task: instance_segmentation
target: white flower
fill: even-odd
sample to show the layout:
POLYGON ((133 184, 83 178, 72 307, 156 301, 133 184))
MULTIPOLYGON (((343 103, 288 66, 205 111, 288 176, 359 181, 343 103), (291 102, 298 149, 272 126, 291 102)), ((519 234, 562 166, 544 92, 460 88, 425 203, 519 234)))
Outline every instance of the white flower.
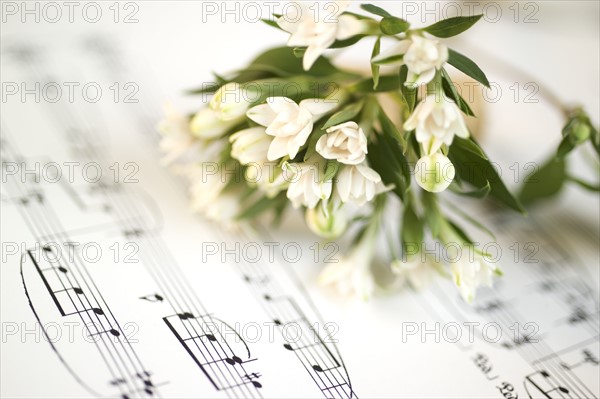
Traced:
POLYGON ((440 94, 433 94, 426 97, 416 108, 410 117, 404 124, 404 130, 408 131, 416 129, 416 140, 423 145, 426 154, 432 154, 438 151, 442 144, 450 145, 455 135, 464 138, 468 137, 469 133, 463 117, 457 105, 450 99, 440 94))
POLYGON ((455 167, 447 157, 440 153, 433 153, 435 154, 422 156, 417 162, 415 168, 415 177, 418 185, 427 191, 436 193, 444 191, 452 182, 455 176, 455 167))
POLYGON ((342 202, 351 202, 361 206, 370 201, 378 194, 386 191, 392 188, 385 187, 378 173, 364 164, 358 164, 360 165, 344 166, 337 175, 336 190, 342 202))
POLYGON ((302 205, 308 208, 314 208, 320 200, 327 200, 331 196, 332 190, 332 179, 324 181, 325 162, 309 162, 302 163, 287 163, 284 165, 285 171, 285 177, 290 183, 287 191, 287 195, 295 209, 302 205))
POLYGON ((324 238, 330 239, 334 239, 340 236, 346 229, 348 220, 343 210, 334 204, 325 201, 321 201, 318 207, 307 209, 305 213, 306 222, 310 229, 316 234, 324 238))
POLYGON ((287 155, 293 159, 307 140, 313 128, 313 124, 319 117, 335 108, 337 104, 333 101, 329 101, 318 99, 306 99, 297 104, 287 97, 269 97, 267 103, 253 107, 247 112, 247 116, 258 124, 267 127, 266 133, 275 137, 270 145, 267 157, 269 161, 274 161, 287 155))
POLYGON ((269 198, 273 198, 280 192, 284 190, 289 186, 289 182, 278 163, 279 162, 268 162, 258 163, 248 163, 245 173, 245 179, 249 185, 254 185, 269 198))
POLYGON ((294 3, 296 7, 285 7, 287 13, 278 18, 276 22, 283 29, 291 34, 287 44, 290 47, 306 47, 306 51, 303 57, 303 68, 308 71, 316 60, 337 40, 344 40, 368 30, 368 24, 351 15, 341 15, 349 5, 349 0, 323 3, 328 5, 324 8, 316 2, 308 4, 304 2, 294 3), (331 4, 335 4, 335 9, 332 13, 331 4))
POLYGON ((264 163, 267 159, 267 153, 272 140, 270 136, 266 134, 264 127, 254 127, 240 131, 230 136, 229 140, 232 144, 231 156, 239 161, 243 165, 251 163, 264 163))
POLYGON ((317 142, 316 147, 317 152, 327 159, 334 159, 342 163, 354 165, 364 162, 367 152, 367 139, 362 129, 354 122, 350 121, 331 127, 326 130, 326 134, 321 137, 317 142))
POLYGON ((203 213, 209 206, 218 201, 221 193, 226 186, 231 178, 229 174, 221 173, 220 163, 205 162, 191 165, 185 173, 190 182, 191 207, 193 211, 203 213))
POLYGON ((420 253, 403 260, 395 259, 391 264, 391 269, 399 278, 399 279, 407 281, 413 289, 419 291, 426 287, 436 274, 436 266, 430 257, 423 258, 423 254, 420 253))
POLYGON ((434 77, 437 70, 441 69, 443 65, 448 59, 448 50, 446 46, 433 39, 429 39, 421 36, 413 35, 408 39, 400 41, 396 45, 372 59, 372 63, 391 65, 406 65, 408 69, 408 74, 405 86, 413 86, 429 83, 434 77))
POLYGON ((244 116, 248 109, 250 104, 246 97, 246 92, 241 87, 239 83, 231 82, 220 87, 214 95, 209 104, 209 106, 215 113, 218 119, 225 121, 239 120, 240 118, 244 116))
POLYGON ((177 112, 169 103, 165 107, 165 118, 159 124, 158 129, 161 134, 161 138, 159 146, 164 155, 161 161, 164 165, 168 165, 191 150, 197 145, 197 141, 192 134, 190 130, 190 126, 188 118, 184 115, 177 112))
POLYGON ((364 300, 369 299, 375 290, 376 285, 371 266, 375 249, 378 225, 377 223, 373 223, 365 232, 358 244, 354 246, 349 256, 342 259, 336 263, 332 263, 326 266, 324 270, 319 274, 318 282, 323 285, 334 285, 341 294, 348 294, 352 293, 364 300))
POLYGON ((203 214, 206 219, 215 222, 229 230, 235 230, 238 226, 239 222, 236 218, 241 213, 242 209, 240 197, 243 193, 236 191, 230 192, 228 191, 220 194, 218 200, 212 202, 203 209, 203 214))
POLYGON ((226 133, 230 129, 234 127, 238 122, 237 120, 225 121, 219 119, 217 112, 208 107, 206 107, 199 110, 192 119, 190 127, 193 135, 198 138, 208 140, 220 137, 226 133))
POLYGON ((493 278, 493 274, 498 272, 495 266, 491 264, 481 255, 475 254, 474 259, 464 259, 468 257, 462 256, 451 265, 453 279, 460 293, 464 300, 470 303, 474 300, 477 288, 480 286, 492 286, 493 278))

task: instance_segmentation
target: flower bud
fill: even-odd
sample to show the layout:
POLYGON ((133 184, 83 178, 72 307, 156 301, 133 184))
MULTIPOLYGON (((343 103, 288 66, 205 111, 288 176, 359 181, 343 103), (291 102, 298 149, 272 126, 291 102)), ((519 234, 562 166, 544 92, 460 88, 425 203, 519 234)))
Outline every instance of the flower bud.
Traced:
POLYGON ((229 121, 236 120, 244 116, 249 107, 250 104, 246 97, 246 93, 241 87, 239 83, 231 82, 220 87, 214 95, 210 102, 209 106, 216 114, 217 118, 223 121, 229 121))
POLYGON ((307 209, 305 215, 306 223, 313 232, 321 237, 328 239, 334 239, 338 237, 346 230, 347 224, 347 219, 345 214, 339 208, 337 211, 328 209, 327 205, 322 200, 320 205, 314 208, 307 209))
POLYGON ((455 168, 449 159, 441 153, 434 153, 434 154, 424 156, 418 160, 415 169, 415 177, 418 185, 427 191, 436 193, 444 191, 449 186, 453 180, 455 175, 455 168))
POLYGON ((203 108, 197 112, 192 119, 190 125, 190 129, 193 135, 198 138, 208 140, 217 138, 225 134, 227 130, 233 127, 234 123, 230 122, 225 122, 219 119, 218 118, 216 112, 209 108, 203 108))
POLYGON ((590 136, 591 132, 590 126, 584 122, 577 122, 572 130, 571 136, 575 144, 580 144, 587 140, 590 136))

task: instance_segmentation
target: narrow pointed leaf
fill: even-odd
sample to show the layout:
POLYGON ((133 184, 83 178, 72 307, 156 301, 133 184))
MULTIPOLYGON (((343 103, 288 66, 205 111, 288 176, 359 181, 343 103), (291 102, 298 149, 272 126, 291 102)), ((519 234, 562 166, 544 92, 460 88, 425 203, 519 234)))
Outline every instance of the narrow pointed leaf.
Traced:
POLYGON ((404 32, 409 29, 410 23, 400 18, 389 16, 390 17, 385 17, 381 20, 380 24, 380 28, 383 33, 387 35, 395 35, 404 32))
POLYGON ((361 8, 366 11, 375 15, 377 15, 383 17, 391 17, 392 15, 388 12, 381 8, 372 4, 361 4, 361 8))
POLYGON ((449 48, 449 51, 448 63, 485 86, 489 88, 490 84, 485 74, 479 67, 477 64, 467 57, 449 48))
POLYGON ((349 105, 334 114, 329 118, 321 129, 321 130, 325 130, 333 126, 346 122, 350 121, 358 115, 362 108, 364 103, 363 101, 360 101, 349 105))
POLYGON ((463 16, 449 18, 444 20, 439 21, 427 27, 423 28, 423 30, 437 37, 444 38, 448 38, 459 34, 465 31, 475 24, 484 14, 478 14, 480 15, 461 17, 463 16))

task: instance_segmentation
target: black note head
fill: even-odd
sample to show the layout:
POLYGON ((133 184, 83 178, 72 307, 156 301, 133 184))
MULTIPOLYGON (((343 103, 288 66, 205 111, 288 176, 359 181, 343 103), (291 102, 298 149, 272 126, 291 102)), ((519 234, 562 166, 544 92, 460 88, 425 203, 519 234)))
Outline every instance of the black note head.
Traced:
POLYGON ((231 358, 225 358, 225 361, 230 365, 234 365, 235 363, 235 361, 231 358))
POLYGON ((108 331, 112 334, 112 335, 117 337, 121 335, 120 332, 115 329, 112 329, 108 331))
POLYGON ((289 344, 287 343, 283 345, 285 349, 290 350, 290 351, 293 350, 292 346, 289 344))
POLYGON ((232 359, 236 362, 241 364, 242 363, 242 359, 237 356, 233 356, 232 359))
POLYGON ((319 372, 323 372, 323 368, 322 370, 321 366, 317 365, 313 365, 312 367, 315 371, 319 372))
POLYGON ((209 339, 207 340, 213 341, 213 342, 217 340, 215 336, 212 334, 208 334, 205 336, 209 339))
POLYGON ((61 272, 66 274, 68 271, 67 269, 61 266, 57 268, 59 269, 58 270, 61 272))
POLYGON ((281 325, 281 321, 278 319, 274 319, 273 322, 277 325, 281 325))
POLYGON ((93 312, 98 315, 104 315, 104 313, 102 309, 98 308, 93 308, 93 312))
POLYGON ((569 394, 570 392, 567 388, 563 387, 558 387, 558 388, 562 393, 569 394))
POLYGON ((75 293, 79 295, 83 294, 83 290, 81 288, 75 287, 74 290, 75 293))
POLYGON ((262 384, 261 384, 257 381, 252 381, 253 386, 257 388, 262 388, 262 384))

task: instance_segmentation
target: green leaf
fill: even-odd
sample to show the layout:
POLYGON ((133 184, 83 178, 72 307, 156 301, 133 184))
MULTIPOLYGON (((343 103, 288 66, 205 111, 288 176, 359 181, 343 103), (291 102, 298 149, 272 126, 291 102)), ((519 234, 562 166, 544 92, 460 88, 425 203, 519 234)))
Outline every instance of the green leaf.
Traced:
POLYGON ((472 143, 467 144, 467 140, 458 140, 456 136, 452 146, 451 144, 448 156, 455 167, 457 180, 467 182, 477 189, 482 189, 490 184, 490 191, 489 195, 497 200, 509 208, 519 212, 524 213, 525 211, 521 204, 508 190, 494 167, 474 140, 471 138, 472 143), (483 156, 477 154, 473 149, 473 144, 479 148, 477 152, 483 154, 483 156))
POLYGON ((599 192, 600 190, 600 184, 595 184, 587 182, 584 181, 578 178, 571 176, 567 176, 567 180, 576 184, 585 189, 589 191, 595 192, 599 192))
POLYGON ((439 239, 442 227, 445 222, 445 220, 440 210, 437 202, 437 198, 435 194, 423 190, 421 198, 423 205, 423 213, 426 222, 430 230, 433 237, 439 239))
POLYGON ((527 205, 543 199, 551 197, 557 194, 563 186, 566 179, 566 164, 564 158, 556 159, 554 157, 541 167, 526 180, 519 195, 520 200, 527 205))
POLYGON ((412 114, 416 104, 417 91, 416 88, 409 88, 404 85, 407 79, 408 73, 408 69, 406 65, 402 65, 400 69, 400 91, 409 107, 409 114, 412 114))
POLYGON ((442 69, 442 85, 445 95, 454 101, 462 112, 469 116, 476 116, 472 110, 468 104, 457 91, 455 86, 450 77, 445 69, 442 69))
POLYGON ((469 213, 462 210, 461 207, 455 205, 448 201, 447 204, 452 210, 474 226, 487 234, 494 240, 497 240, 493 232, 472 216, 469 213))
POLYGON ((489 180, 484 186, 471 191, 462 191, 454 184, 450 185, 450 190, 455 193, 459 195, 465 196, 482 199, 488 196, 491 191, 491 186, 489 180))
POLYGON ((369 144, 368 149, 368 157, 371 167, 380 174, 383 181, 386 185, 394 184, 393 192, 404 202, 406 192, 410 187, 410 168, 407 160, 403 153, 398 140, 388 133, 384 133, 376 134, 369 144))
POLYGON ((261 21, 270 26, 283 31, 283 29, 278 25, 276 21, 269 19, 261 19, 261 21))
POLYGON ((339 169, 340 165, 340 163, 334 160, 328 160, 327 163, 326 168, 322 181, 327 181, 332 179, 337 173, 339 169))
POLYGON ((375 122, 379 117, 380 107, 376 97, 372 95, 365 96, 365 103, 361 112, 359 125, 362 127, 364 132, 367 137, 369 137, 373 131, 374 126, 375 122))
POLYGON ((467 75, 489 88, 490 84, 485 74, 472 60, 465 56, 451 49, 448 50, 449 54, 448 63, 467 75))
POLYGON ((375 15, 377 15, 383 17, 391 17, 392 15, 388 12, 381 8, 372 4, 361 4, 361 8, 366 11, 375 15))
POLYGON ((339 69, 332 65, 330 61, 324 57, 320 57, 309 71, 304 71, 301 60, 294 53, 294 49, 290 47, 280 47, 267 50, 254 59, 245 69, 241 70, 237 76, 229 80, 234 82, 243 83, 255 80, 273 77, 288 77, 298 75, 305 75, 316 77, 321 77, 330 76, 341 72, 339 69))
POLYGON ((462 228, 454 222, 450 220, 447 220, 448 223, 454 231, 463 241, 463 243, 457 243, 459 244, 474 245, 474 242, 462 228))
POLYGON ((295 56, 298 58, 302 58, 304 55, 306 51, 306 47, 298 47, 293 49, 294 56, 295 56))
POLYGON ((471 138, 463 138, 455 136, 453 140, 453 143, 458 145, 465 150, 470 152, 476 156, 485 159, 483 160, 488 160, 487 155, 483 151, 479 145, 471 138))
POLYGON ((484 14, 478 14, 480 15, 462 17, 462 16, 454 17, 439 21, 427 27, 422 29, 434 36, 442 38, 448 38, 459 34, 465 31, 475 24, 484 14))
POLYGON ((255 217, 272 208, 278 207, 279 203, 286 200, 286 196, 281 194, 273 198, 262 197, 253 204, 244 210, 239 214, 235 217, 239 220, 248 219, 256 218, 255 217))
POLYGON ((404 32, 409 29, 410 23, 400 18, 395 17, 391 16, 387 16, 382 19, 380 23, 380 28, 383 33, 387 35, 395 35, 404 32))
POLYGON ((344 48, 353 45, 364 38, 368 36, 369 35, 363 34, 359 34, 351 37, 347 39, 341 40, 337 40, 328 48, 333 49, 344 48))
POLYGON ((575 143, 574 145, 573 141, 569 135, 565 135, 561 141, 557 150, 556 157, 559 158, 563 158, 575 148, 575 143))
POLYGON ((339 111, 334 114, 329 118, 321 129, 321 130, 325 130, 331 127, 351 120, 358 115, 362 108, 365 101, 360 101, 348 105, 339 111))
MULTIPOLYGON (((380 67, 381 66, 371 63, 371 67, 373 79, 373 90, 376 90, 379 83, 380 67)), ((372 52, 371 59, 375 57, 380 53, 380 49, 381 37, 379 36, 376 41, 372 52)))
POLYGON ((415 244, 421 247, 424 237, 424 223, 417 215, 413 207, 409 201, 407 204, 405 204, 402 221, 401 238, 402 239, 403 251, 406 251, 409 244, 415 244))
POLYGON ((397 91, 400 87, 400 82, 397 75, 383 75, 379 77, 379 81, 377 89, 373 89, 374 83, 372 78, 368 78, 361 81, 349 87, 349 91, 353 92, 368 93, 380 92, 397 91))
POLYGON ((397 141, 401 148, 404 155, 406 153, 407 145, 406 139, 397 127, 387 115, 384 110, 380 107, 379 115, 379 119, 383 133, 393 138, 397 141))

